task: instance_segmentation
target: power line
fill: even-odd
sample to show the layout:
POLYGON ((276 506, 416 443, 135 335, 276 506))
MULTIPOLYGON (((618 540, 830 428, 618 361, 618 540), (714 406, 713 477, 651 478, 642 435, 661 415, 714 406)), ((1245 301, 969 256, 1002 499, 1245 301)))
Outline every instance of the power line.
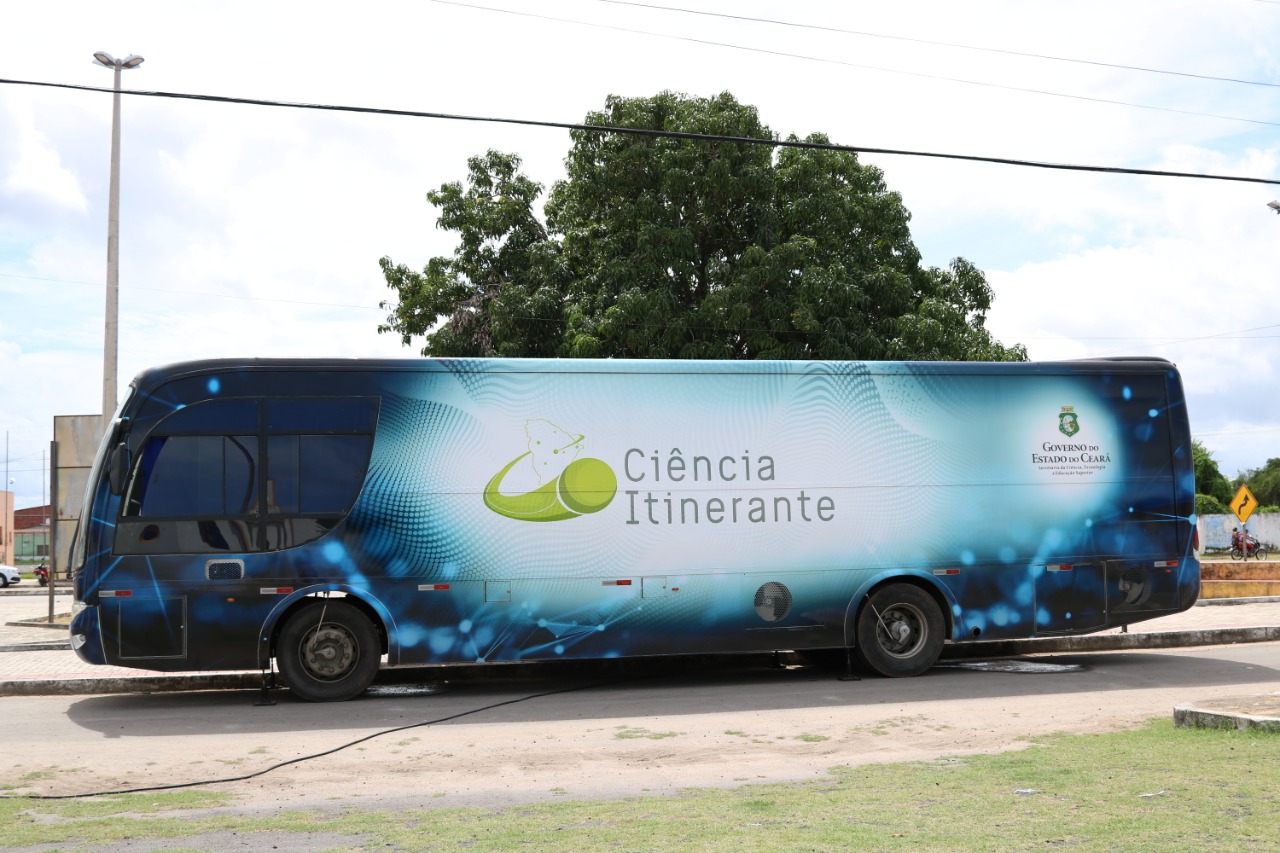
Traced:
MULTIPOLYGON (((992 53, 1050 61, 1182 77, 1202 80, 1265 87, 1280 88, 1280 83, 1250 80, 1082 59, 955 43, 788 21, 643 3, 632 0, 595 0, 595 2, 756 23, 880 39, 899 41, 971 51, 992 53)), ((1260 0, 1260 2, 1280 2, 1280 0, 1260 0)))
MULTIPOLYGON (((140 90, 123 90, 122 94, 132 96, 349 113, 516 125, 567 130, 588 133, 604 133, 718 143, 726 143, 847 153, 918 157, 1081 172, 1159 177, 1190 178, 1274 185, 1280 185, 1280 179, 1143 169, 1046 162, 1021 159, 811 142, 789 139, 760 138, 538 120, 329 104, 290 102, 238 97, 140 90)), ((114 90, 101 87, 0 78, 0 84, 20 85, 115 94, 114 90)), ((1280 123, 1258 122, 1279 127, 1280 123)))
POLYGON ((1149 348, 1206 341, 1225 338, 1249 340, 1258 337, 1268 338, 1273 336, 1255 336, 1248 333, 1263 331, 1280 328, 1280 324, 1273 324, 1264 326, 1191 337, 1162 340, 1158 343, 1142 345, 1149 348))
POLYGON ((886 73, 1038 95, 1148 110, 1269 126, 1280 126, 1280 122, 1206 113, 1195 111, 1037 89, 872 65, 771 49, 751 47, 712 40, 643 30, 615 25, 590 22, 518 10, 491 7, 451 0, 429 0, 438 4, 511 15, 667 39, 723 48, 886 73))

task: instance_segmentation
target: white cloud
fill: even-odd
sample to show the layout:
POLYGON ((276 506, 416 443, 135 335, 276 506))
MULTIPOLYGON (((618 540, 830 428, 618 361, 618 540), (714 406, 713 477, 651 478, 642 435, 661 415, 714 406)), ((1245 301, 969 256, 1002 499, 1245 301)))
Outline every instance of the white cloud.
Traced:
POLYGON ((56 148, 46 134, 37 129, 35 118, 28 98, 12 98, 9 103, 8 140, 6 156, 11 161, 4 173, 2 196, 6 205, 49 205, 82 214, 88 211, 88 202, 75 174, 65 167, 56 148))

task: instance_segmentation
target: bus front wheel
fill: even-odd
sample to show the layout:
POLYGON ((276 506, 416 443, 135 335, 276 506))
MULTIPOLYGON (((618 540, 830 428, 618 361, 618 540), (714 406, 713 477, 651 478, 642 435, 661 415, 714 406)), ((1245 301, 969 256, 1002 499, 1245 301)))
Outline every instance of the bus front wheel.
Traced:
POLYGON ((308 702, 345 701, 362 693, 372 682, 380 666, 381 649, 376 630, 368 618, 359 608, 340 600, 317 600, 292 615, 279 634, 276 652, 280 672, 292 693, 308 702))
POLYGON ((929 669, 938 660, 944 641, 944 622, 941 611, 933 597, 917 586, 900 583, 889 585, 877 590, 870 595, 858 618, 855 650, 860 660, 868 669, 887 677, 906 677, 918 675, 929 669))

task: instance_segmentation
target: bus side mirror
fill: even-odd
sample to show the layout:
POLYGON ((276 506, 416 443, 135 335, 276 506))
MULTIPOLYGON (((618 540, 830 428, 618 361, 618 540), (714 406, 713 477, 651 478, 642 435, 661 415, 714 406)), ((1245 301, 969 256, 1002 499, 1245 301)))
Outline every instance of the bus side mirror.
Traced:
POLYGON ((131 455, 125 442, 121 442, 112 448, 108 460, 108 480, 112 495, 119 495, 123 492, 128 474, 131 466, 131 455))

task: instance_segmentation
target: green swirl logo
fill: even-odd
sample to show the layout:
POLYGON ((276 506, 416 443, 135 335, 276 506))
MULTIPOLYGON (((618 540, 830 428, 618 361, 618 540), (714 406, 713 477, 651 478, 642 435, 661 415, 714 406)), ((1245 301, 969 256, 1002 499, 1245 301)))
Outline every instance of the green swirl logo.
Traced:
POLYGON ((525 425, 529 449, 507 464, 486 484, 483 495, 486 506, 502 516, 522 521, 560 521, 600 511, 611 502, 617 491, 616 475, 606 463, 596 458, 582 457, 584 435, 571 435, 547 420, 530 420, 525 425), (504 493, 503 486, 509 482, 527 490, 514 494, 504 493))

